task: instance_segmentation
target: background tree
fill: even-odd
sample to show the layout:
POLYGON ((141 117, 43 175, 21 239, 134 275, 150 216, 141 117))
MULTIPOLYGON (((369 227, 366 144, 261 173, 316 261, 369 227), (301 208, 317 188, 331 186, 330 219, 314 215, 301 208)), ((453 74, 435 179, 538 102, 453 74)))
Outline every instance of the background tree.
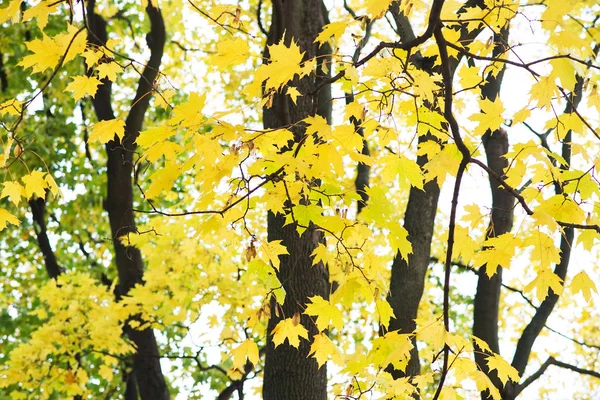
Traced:
MULTIPOLYGON (((286 293, 285 301, 279 306, 274 296, 270 304, 271 311, 267 331, 263 394, 263 399, 327 399, 327 375, 325 366, 320 366, 314 358, 309 357, 310 343, 303 340, 297 350, 291 346, 276 346, 273 336, 274 330, 284 330, 285 320, 291 317, 294 324, 305 328, 311 342, 319 331, 308 315, 303 314, 310 297, 319 296, 327 301, 330 290, 328 271, 321 261, 313 266, 312 253, 323 240, 323 235, 314 224, 303 225, 304 232, 298 233, 299 223, 291 211, 288 215, 268 211, 268 238, 270 242, 277 241, 286 248, 288 255, 282 255, 277 277, 286 293)), ((264 129, 291 129, 296 150, 294 155, 306 139, 306 127, 303 120, 317 112, 327 123, 331 124, 331 100, 330 85, 321 85, 329 76, 331 47, 318 45, 314 40, 327 22, 327 10, 320 0, 288 3, 277 1, 272 2, 272 18, 264 52, 265 60, 269 60, 271 53, 280 46, 298 46, 302 56, 302 63, 316 58, 315 71, 290 83, 301 93, 314 93, 314 96, 303 96, 294 101, 283 93, 276 93, 272 87, 270 93, 265 88, 265 96, 272 96, 271 103, 263 111, 264 129)), ((299 204, 310 206, 308 195, 301 195, 299 204)), ((296 176, 283 177, 283 183, 296 181, 296 176)), ((295 147, 291 144, 289 149, 281 150, 291 152, 295 147)), ((284 207, 293 208, 291 200, 284 207)))
POLYGON ((598 226, 600 189, 595 176, 598 150, 597 8, 593 2, 435 1, 254 1, 79 3, 11 0, 0 7, 0 90, 2 188, 0 192, 1 345, 0 396, 15 398, 198 398, 211 393, 221 400, 261 393, 264 398, 465 397, 504 399, 543 395, 553 390, 571 397, 593 398, 598 377, 595 336, 598 226), (564 389, 550 365, 577 373, 564 389), (500 356, 515 353, 510 363, 500 356))

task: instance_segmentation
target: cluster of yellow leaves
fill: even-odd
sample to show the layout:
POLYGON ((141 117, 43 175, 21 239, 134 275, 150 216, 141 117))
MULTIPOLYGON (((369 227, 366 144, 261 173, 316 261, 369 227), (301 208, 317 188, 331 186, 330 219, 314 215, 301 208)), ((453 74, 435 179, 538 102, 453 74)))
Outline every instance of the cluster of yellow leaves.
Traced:
POLYGON ((26 398, 28 389, 39 390, 43 398, 50 398, 57 394, 65 394, 70 396, 85 395, 88 391, 87 386, 92 369, 98 372, 104 379, 111 380, 114 368, 118 365, 118 357, 132 353, 134 349, 122 336, 114 333, 121 331, 123 322, 130 316, 122 305, 116 303, 110 289, 83 273, 62 274, 57 281, 52 280, 39 290, 39 297, 43 305, 32 313, 45 322, 33 333, 29 341, 18 345, 11 353, 10 361, 0 369, 0 387, 16 387, 14 398, 26 398), (97 356, 97 365, 82 364, 77 358, 91 353, 97 356))
MULTIPOLYGON (((32 171, 31 173, 21 177, 22 184, 17 181, 6 181, 2 183, 3 187, 0 193, 0 199, 7 198, 17 207, 23 199, 28 200, 38 197, 45 198, 46 190, 57 196, 59 192, 58 186, 50 174, 39 171, 32 171)), ((7 224, 19 225, 19 220, 7 210, 0 207, 0 231, 6 228, 7 224)))
MULTIPOLYGON (((289 47, 283 42, 291 39, 282 39, 282 42, 268 46, 269 54, 269 62, 261 65, 255 72, 254 83, 247 89, 248 93, 256 94, 260 92, 262 84, 264 87, 264 91, 266 96, 264 101, 267 105, 271 103, 274 93, 281 90, 286 85, 296 77, 301 78, 309 75, 314 71, 316 63, 314 59, 308 60, 304 60, 304 53, 301 53, 298 45, 292 39, 289 47)), ((297 97, 302 94, 294 87, 288 86, 286 93, 291 96, 295 103, 297 97)))
MULTIPOLYGON (((431 363, 445 344, 454 349, 450 365, 456 381, 473 380, 480 391, 489 390, 493 398, 500 398, 497 389, 465 353, 472 350, 471 341, 445 331, 439 319, 417 320, 418 330, 410 335, 391 332, 370 341, 369 347, 352 353, 340 337, 330 338, 326 330, 340 332, 358 302, 365 321, 385 330, 394 314, 389 304, 373 291, 387 291, 387 264, 397 251, 405 260, 412 251, 394 193, 407 192, 412 187, 423 189, 425 183, 435 179, 440 185, 457 170, 461 156, 455 144, 449 143, 444 118, 422 105, 441 102, 441 77, 403 64, 408 55, 399 51, 393 57, 374 57, 361 71, 347 65, 345 88, 362 83, 386 91, 394 80, 409 97, 389 106, 384 96, 367 92, 345 107, 344 118, 353 117, 362 124, 363 138, 351 124, 329 125, 322 117, 305 118, 306 136, 296 147, 298 157, 284 151, 293 135, 287 128, 257 133, 229 123, 218 112, 209 117, 205 111, 207 93, 191 92, 186 100, 171 108, 172 90, 156 97, 155 105, 164 108, 171 115, 167 122, 140 132, 136 142, 142 150, 141 160, 158 166, 146 179, 151 182, 144 192, 146 200, 163 196, 188 210, 205 210, 228 206, 249 192, 249 184, 282 168, 287 175, 265 185, 247 201, 250 216, 239 206, 220 216, 178 221, 153 217, 146 228, 159 230, 161 236, 133 235, 121 239, 140 248, 147 259, 146 285, 135 287, 109 324, 121 324, 126 315, 139 315, 142 320, 129 322, 133 328, 158 328, 195 319, 205 305, 215 298, 228 308, 224 321, 234 321, 221 336, 233 335, 238 344, 230 352, 234 371, 243 371, 246 362, 259 363, 258 337, 264 337, 264 321, 267 311, 265 293, 283 303, 286 296, 275 273, 287 251, 280 241, 255 240, 243 253, 246 236, 226 225, 243 217, 252 229, 264 222, 251 214, 288 211, 287 223, 297 223, 301 234, 312 222, 323 229, 328 245, 320 244, 313 253, 313 264, 326 263, 339 287, 329 300, 315 295, 304 311, 320 331, 312 340, 310 353, 321 366, 329 359, 345 368, 343 373, 355 376, 361 390, 373 384, 388 398, 409 396, 434 381, 432 372, 414 378, 393 380, 387 372, 374 373, 390 366, 404 371, 413 345, 411 339, 414 334, 427 345, 421 355, 431 363), (357 221, 346 211, 356 200, 350 169, 360 162, 372 167, 375 173, 367 192, 371 199, 357 221), (417 155, 426 155, 429 162, 422 170, 404 150, 416 135, 432 134, 441 141, 420 144, 417 155), (371 116, 389 112, 401 116, 410 138, 371 116), (402 151, 367 156, 361 153, 364 137, 373 149, 394 148, 402 151), (193 191, 180 197, 171 190, 179 178, 193 191), (235 328, 252 329, 255 336, 240 340, 235 328), (238 172, 251 174, 253 180, 240 180, 238 172), (208 241, 207 237, 219 239, 220 243, 208 241), (287 199, 296 206, 286 208, 287 199)), ((542 301, 550 289, 559 294, 563 284, 549 268, 561 258, 556 246, 557 220, 580 223, 586 218, 578 203, 564 196, 544 197, 534 190, 524 191, 524 198, 537 201, 533 218, 538 230, 526 239, 511 233, 476 243, 465 226, 457 228, 458 242, 455 254, 485 267, 489 277, 500 267, 509 268, 515 255, 528 248, 536 277, 524 288, 542 301)), ((19 64, 35 73, 52 70, 81 54, 93 75, 73 77, 66 89, 73 92, 75 100, 94 95, 103 79, 115 81, 122 68, 106 49, 87 46, 84 33, 69 25, 67 32, 26 43, 31 53, 19 64)), ((288 94, 294 103, 303 94, 289 83, 314 73, 316 60, 307 60, 293 38, 269 46, 269 62, 259 67, 246 91, 256 98, 264 86, 263 104, 269 106, 275 93, 288 94)), ((530 177, 534 184, 546 185, 557 179, 587 200, 599 195, 597 185, 581 171, 559 171, 536 144, 514 146, 507 181, 516 188, 530 177)), ((565 90, 573 90, 575 67, 566 59, 551 60, 552 72, 531 86, 530 103, 514 116, 515 124, 528 118, 531 107, 549 110, 560 94, 559 83, 565 90)), ((445 2, 443 18, 466 20, 469 32, 484 24, 496 31, 515 15, 518 5, 515 1, 486 0, 487 11, 475 6, 456 16, 457 2, 445 2)), ((0 196, 15 204, 57 189, 50 175, 35 171, 18 181, 5 181, 0 196)), ((505 124, 505 108, 499 97, 494 101, 478 100, 479 112, 472 115, 474 139, 505 124)), ((210 62, 219 69, 246 61, 251 49, 246 40, 231 36, 217 44, 210 62)), ((81 306, 59 300, 52 312, 58 322, 72 318, 91 333, 77 329, 83 349, 105 343, 80 315, 81 306), (94 343, 84 341, 87 334, 94 337, 94 343)), ((298 314, 282 320, 271 333, 276 347, 286 342, 295 347, 310 337, 298 314)), ((462 66, 458 72, 460 85, 476 95, 488 72, 499 73, 498 64, 484 67, 462 66)), ((119 118, 94 124, 88 142, 105 143, 125 135, 125 122, 119 118)), ((583 132, 582 120, 571 114, 549 119, 545 128, 557 128, 557 137, 562 140, 568 131, 583 132)), ((497 371, 503 383, 520 379, 507 362, 488 350, 487 367, 497 371)), ((328 24, 316 38, 316 43, 339 42, 349 26, 346 20, 328 24)), ((572 279, 571 288, 588 299, 597 288, 584 270, 572 279)), ((367 0, 361 9, 371 19, 381 18, 393 1, 367 0)), ((67 394, 82 394, 86 371, 68 371, 67 394)), ((544 11, 543 24, 547 30, 558 22, 573 6, 553 7, 552 12, 544 11)), ((41 2, 23 14, 23 21, 36 17, 42 30, 50 8, 41 2)), ((78 285, 105 300, 106 296, 94 282, 63 279, 63 285, 78 285)), ((0 23, 18 19, 18 2, 13 0, 0 13, 0 23)), ((478 206, 467 208, 466 221, 472 229, 484 220, 478 206)), ((477 55, 488 56, 494 46, 477 40, 468 49, 477 55)), ((0 207, 0 230, 19 220, 0 207)), ((400 10, 409 17, 419 3, 403 0, 400 10)), ((12 367, 37 360, 24 359, 23 352, 15 352, 12 367)), ((21 104, 6 102, 0 108, 10 114, 19 111, 21 104)), ((456 44, 458 31, 444 28, 448 41, 456 44)), ((435 46, 426 46, 422 55, 437 57, 435 46)), ((591 249, 595 237, 582 236, 580 240, 591 249)), ((450 398, 456 393, 447 385, 442 394, 450 398)), ((131 350, 124 346, 110 351, 123 354, 131 350)), ((109 380, 110 367, 100 374, 109 380)), ((117 307, 110 300, 101 307, 117 307)), ((106 325, 107 333, 119 328, 106 325)), ((30 379, 17 374, 10 379, 30 379)))

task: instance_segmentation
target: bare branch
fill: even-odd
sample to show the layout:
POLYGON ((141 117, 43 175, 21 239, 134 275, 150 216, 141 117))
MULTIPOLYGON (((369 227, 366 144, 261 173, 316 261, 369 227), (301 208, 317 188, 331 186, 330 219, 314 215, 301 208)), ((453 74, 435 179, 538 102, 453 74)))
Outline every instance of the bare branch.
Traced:
POLYGON ((596 371, 588 369, 578 367, 574 365, 557 360, 553 357, 549 357, 540 367, 537 371, 530 376, 521 384, 517 386, 515 393, 515 397, 536 380, 542 376, 549 366, 553 365, 576 372, 580 374, 594 377, 600 380, 600 373, 596 371))

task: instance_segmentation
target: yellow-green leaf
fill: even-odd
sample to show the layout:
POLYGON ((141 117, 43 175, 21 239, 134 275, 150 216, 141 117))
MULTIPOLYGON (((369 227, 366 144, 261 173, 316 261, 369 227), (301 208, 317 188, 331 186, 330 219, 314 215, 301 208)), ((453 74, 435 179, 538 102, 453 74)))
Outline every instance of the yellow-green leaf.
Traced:
POLYGON ((35 195, 44 199, 45 195, 45 191, 48 185, 45 179, 45 173, 36 170, 27 175, 23 176, 21 179, 25 185, 25 197, 28 199, 32 198, 35 195))
POLYGON ((243 370, 246 363, 246 360, 250 361, 253 365, 257 364, 259 360, 259 351, 257 345, 252 339, 247 339, 237 347, 230 352, 231 356, 233 360, 233 369, 243 370))
POLYGON ((11 202, 16 206, 20 203, 21 197, 25 197, 25 188, 16 181, 8 181, 3 183, 3 188, 0 194, 0 199, 8 197, 11 202))
POLYGON ((591 279, 585 271, 581 271, 574 277, 571 283, 570 287, 573 293, 581 293, 587 302, 591 301, 592 292, 597 293, 596 283, 591 279))
POLYGON ((117 136, 120 141, 124 135, 125 123, 122 119, 116 118, 117 119, 106 120, 97 122, 92 129, 88 139, 88 143, 99 142, 103 144, 107 143, 112 140, 117 136))
POLYGON ((19 225, 19 220, 13 215, 3 208, 0 208, 0 231, 1 231, 6 228, 7 224, 9 223, 13 225, 19 225))
POLYGON ((339 330, 343 327, 343 315, 339 309, 328 301, 317 295, 318 296, 308 297, 311 303, 307 305, 304 314, 317 317, 315 323, 320 332, 326 329, 331 325, 339 330))
POLYGON ((519 382, 520 377, 519 376, 518 371, 499 355, 497 354, 490 354, 486 359, 490 371, 496 370, 498 377, 505 386, 509 379, 514 382, 519 382))
POLYGON ((65 91, 69 91, 73 92, 74 99, 77 101, 87 95, 94 97, 96 93, 98 87, 101 83, 98 79, 94 77, 80 76, 75 76, 70 83, 66 87, 65 91))
POLYGON ((288 255, 289 253, 286 247, 281 244, 282 240, 276 240, 274 241, 261 243, 261 249, 263 253, 261 258, 268 264, 270 261, 275 269, 279 269, 280 262, 279 255, 288 255))
POLYGON ((286 318, 278 323, 275 327, 272 332, 274 345, 277 347, 287 340, 290 345, 298 349, 300 342, 300 338, 308 339, 308 332, 304 326, 300 323, 295 323, 292 318, 286 318))

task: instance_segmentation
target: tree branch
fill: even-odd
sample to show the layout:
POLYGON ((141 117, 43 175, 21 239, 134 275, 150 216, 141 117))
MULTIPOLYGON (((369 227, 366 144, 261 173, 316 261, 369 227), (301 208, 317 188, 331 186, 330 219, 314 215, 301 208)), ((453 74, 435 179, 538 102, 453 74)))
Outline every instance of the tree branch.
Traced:
POLYGON ((571 370, 580 374, 594 377, 600 380, 600 373, 596 371, 582 368, 578 367, 574 365, 557 360, 553 357, 549 357, 540 367, 537 371, 528 377, 522 384, 518 385, 515 393, 515 397, 536 380, 542 376, 549 366, 554 365, 562 368, 571 370))
POLYGON ((64 270, 58 263, 47 234, 46 219, 46 203, 44 199, 37 197, 39 198, 29 200, 29 203, 32 214, 38 245, 43 255, 46 270, 50 278, 56 279, 64 270))

